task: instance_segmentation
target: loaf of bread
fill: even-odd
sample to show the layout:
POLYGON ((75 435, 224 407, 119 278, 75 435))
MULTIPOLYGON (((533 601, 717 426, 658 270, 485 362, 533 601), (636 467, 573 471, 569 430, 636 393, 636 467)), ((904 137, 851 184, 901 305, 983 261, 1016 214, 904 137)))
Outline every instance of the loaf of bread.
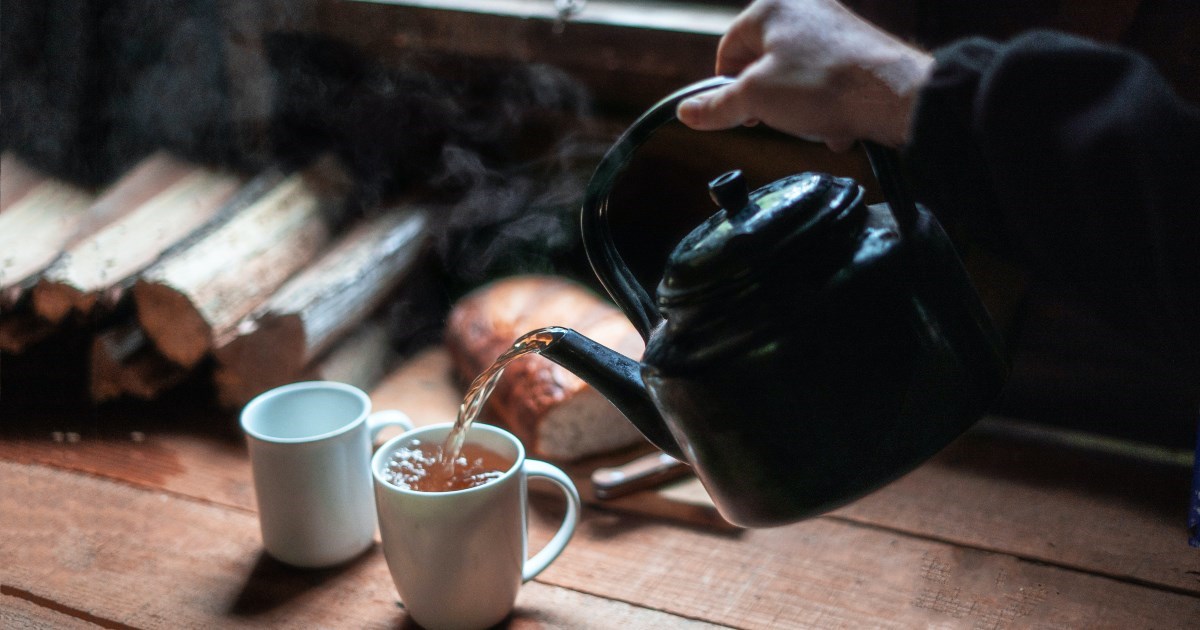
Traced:
MULTIPOLYGON (((551 276, 516 276, 481 287, 460 300, 451 311, 444 336, 459 377, 468 384, 525 333, 545 326, 561 326, 573 329, 631 358, 640 358, 644 348, 643 340, 621 312, 578 283, 551 276)), ((645 439, 616 408, 582 380, 546 358, 530 354, 510 362, 482 413, 483 421, 504 426, 519 437, 533 456, 560 461, 570 461, 640 443, 645 439)))

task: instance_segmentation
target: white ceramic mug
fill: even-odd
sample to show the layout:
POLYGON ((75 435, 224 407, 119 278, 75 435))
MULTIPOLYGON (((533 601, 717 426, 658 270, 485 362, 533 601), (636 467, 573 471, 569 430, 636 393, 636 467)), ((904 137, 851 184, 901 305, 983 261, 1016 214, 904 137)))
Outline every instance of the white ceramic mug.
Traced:
POLYGON ((470 429, 465 442, 480 445, 514 462, 502 476, 474 488, 445 492, 421 492, 392 485, 385 476, 390 457, 397 448, 417 440, 435 443, 443 442, 452 425, 442 424, 417 429, 393 438, 377 451, 371 463, 384 555, 402 602, 414 621, 429 628, 485 628, 501 621, 511 612, 520 585, 536 576, 560 554, 576 529, 580 508, 579 494, 568 476, 560 469, 538 460, 527 460, 520 440, 498 427, 476 424, 470 429), (537 554, 527 560, 527 477, 545 477, 560 487, 568 502, 565 519, 556 534, 537 554))
POLYGON ((383 411, 372 414, 370 399, 362 390, 342 383, 313 381, 285 385, 260 394, 243 408, 240 421, 248 441, 264 549, 273 557, 290 565, 308 568, 329 567, 346 561, 365 551, 373 542, 376 518, 370 471, 372 445, 379 431, 386 426, 398 426, 408 431, 413 423, 400 411, 383 411))

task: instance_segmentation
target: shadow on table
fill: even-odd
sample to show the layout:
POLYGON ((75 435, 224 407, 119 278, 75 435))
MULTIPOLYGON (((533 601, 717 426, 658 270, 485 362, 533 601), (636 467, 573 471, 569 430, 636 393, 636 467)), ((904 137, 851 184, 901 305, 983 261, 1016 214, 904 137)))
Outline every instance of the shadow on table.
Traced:
POLYGON ((1148 456, 1131 447, 1126 451, 1097 439, 1097 446, 1070 434, 1022 423, 1004 422, 984 422, 955 442, 933 460, 939 465, 970 475, 1011 481, 1032 488, 1067 491, 1082 497, 1095 497, 1104 502, 1117 501, 1168 520, 1181 521, 1191 476, 1190 457, 1182 455, 1190 461, 1177 461, 1178 455, 1157 456, 1152 447, 1148 456))
MULTIPOLYGON (((509 628, 524 628, 532 626, 537 627, 563 627, 562 624, 546 624, 541 614, 536 611, 532 614, 517 608, 501 622, 486 629, 487 630, 501 630, 509 628)), ((424 626, 419 625, 405 612, 393 627, 397 630, 425 630, 424 626)), ((398 607, 403 610, 403 603, 397 602, 398 607)))
POLYGON ((330 581, 355 570, 359 565, 367 561, 372 554, 367 552, 346 563, 328 569, 297 569, 276 560, 261 551, 257 559, 229 610, 230 615, 238 617, 254 617, 283 606, 330 581))

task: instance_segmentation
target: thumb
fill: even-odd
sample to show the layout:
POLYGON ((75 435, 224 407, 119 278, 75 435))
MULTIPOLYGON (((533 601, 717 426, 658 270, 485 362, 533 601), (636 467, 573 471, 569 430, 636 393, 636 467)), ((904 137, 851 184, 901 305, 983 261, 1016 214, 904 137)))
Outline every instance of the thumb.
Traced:
POLYGON ((739 89, 739 83, 736 82, 686 99, 678 105, 676 115, 681 122, 689 127, 699 130, 716 130, 733 128, 750 122, 753 118, 745 109, 744 102, 739 89))

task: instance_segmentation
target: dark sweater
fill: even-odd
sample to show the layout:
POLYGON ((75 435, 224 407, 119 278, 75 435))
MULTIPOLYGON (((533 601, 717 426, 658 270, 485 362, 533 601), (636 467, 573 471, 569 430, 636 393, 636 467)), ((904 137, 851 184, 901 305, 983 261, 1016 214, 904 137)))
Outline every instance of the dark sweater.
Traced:
POLYGON ((1035 274, 1066 287, 1104 311, 1116 325, 1153 320, 1165 343, 1187 342, 1187 357, 1200 361, 1200 111, 1178 97, 1145 58, 1130 52, 1057 33, 1035 32, 1003 44, 972 38, 937 51, 933 78, 918 100, 908 156, 917 175, 918 195, 951 227, 965 228, 972 237, 1026 264, 1035 274))
MULTIPOLYGON (((1034 32, 1005 43, 970 38, 937 51, 933 79, 919 96, 907 158, 917 186, 917 194, 951 229, 1018 261, 1040 281, 1051 284, 1094 311, 1118 331, 1136 331, 1151 352, 1189 372, 1200 375, 1200 110, 1178 97, 1148 60, 1134 53, 1057 33, 1034 32)), ((1195 537, 1200 503, 1193 503, 1191 517, 1195 537)), ((1200 500, 1200 465, 1193 499, 1200 500)))

